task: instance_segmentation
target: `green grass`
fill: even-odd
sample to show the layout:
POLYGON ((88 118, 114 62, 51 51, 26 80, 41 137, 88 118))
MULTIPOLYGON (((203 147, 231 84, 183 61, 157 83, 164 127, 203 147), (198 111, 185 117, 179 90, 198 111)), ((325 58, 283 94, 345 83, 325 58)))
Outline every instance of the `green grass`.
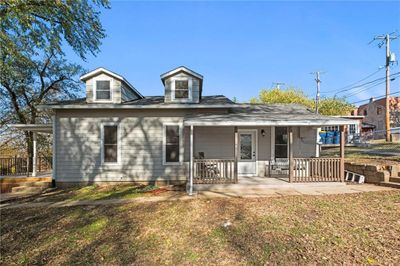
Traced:
MULTIPOLYGON (((359 146, 349 147, 345 147, 345 158, 350 159, 368 159, 375 160, 373 159, 381 160, 396 161, 400 161, 400 143, 388 143, 381 141, 372 141, 369 146, 363 147, 359 146), (399 154, 398 156, 392 154, 394 153, 399 154), (391 152, 387 154, 384 152, 391 152)), ((339 156, 339 150, 338 146, 333 148, 326 148, 322 150, 321 155, 322 157, 326 157, 339 156)))
POLYGON ((90 239, 89 240, 93 239, 104 229, 108 222, 108 219, 106 218, 101 218, 79 229, 77 232, 80 236, 86 239, 90 239))
POLYGON ((152 185, 146 186, 119 185, 115 186, 104 186, 92 185, 84 187, 80 188, 77 188, 70 191, 71 197, 70 195, 69 200, 94 200, 117 199, 126 199, 139 197, 145 195, 145 193, 157 189, 157 187, 152 185))
POLYGON ((52 207, 32 208, 3 209, 0 214, 1 243, 8 243, 0 246, 0 265, 28 264, 73 265, 81 264, 86 265, 246 265, 317 265, 356 264, 399 265, 400 259, 399 249, 400 245, 400 191, 388 191, 357 194, 318 196, 292 196, 272 198, 217 198, 209 200, 198 199, 177 201, 149 202, 136 202, 120 205, 82 206, 57 208, 52 207), (232 225, 227 228, 222 226, 225 221, 230 221, 232 225))

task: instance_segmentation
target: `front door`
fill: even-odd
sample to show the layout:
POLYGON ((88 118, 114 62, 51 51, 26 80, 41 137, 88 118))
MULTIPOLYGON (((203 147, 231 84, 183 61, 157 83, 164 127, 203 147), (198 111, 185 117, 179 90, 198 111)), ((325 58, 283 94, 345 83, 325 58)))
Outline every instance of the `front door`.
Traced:
POLYGON ((238 156, 239 154, 238 163, 238 174, 244 176, 252 176, 256 175, 257 171, 256 162, 257 164, 257 150, 256 152, 257 142, 256 144, 257 138, 256 139, 257 130, 245 130, 239 131, 238 156))

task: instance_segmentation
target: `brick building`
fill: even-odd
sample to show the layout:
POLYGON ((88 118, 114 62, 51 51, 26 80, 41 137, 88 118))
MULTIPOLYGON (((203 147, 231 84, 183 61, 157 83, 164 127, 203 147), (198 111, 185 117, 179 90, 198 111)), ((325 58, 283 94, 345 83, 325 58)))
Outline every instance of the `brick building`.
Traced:
MULTIPOLYGON (((362 123, 369 126, 373 125, 374 129, 374 138, 385 138, 385 116, 386 102, 386 98, 377 99, 371 98, 368 103, 360 106, 352 112, 352 115, 359 115, 364 116, 362 123)), ((390 97, 389 102, 390 113, 391 115, 390 120, 391 124, 391 128, 400 127, 400 97, 390 97)))

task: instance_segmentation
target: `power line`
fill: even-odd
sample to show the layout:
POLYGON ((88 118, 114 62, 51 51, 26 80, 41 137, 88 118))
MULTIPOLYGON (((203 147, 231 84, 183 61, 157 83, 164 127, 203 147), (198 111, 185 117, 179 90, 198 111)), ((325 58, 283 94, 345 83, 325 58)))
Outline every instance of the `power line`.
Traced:
MULTIPOLYGON (((335 94, 335 96, 340 93, 355 89, 360 88, 367 85, 373 84, 379 82, 383 80, 385 80, 386 77, 383 77, 376 79, 356 86, 354 86, 345 90, 340 91, 335 94)), ((389 76, 394 76, 400 74, 400 72, 397 72, 392 74, 389 76)))
MULTIPOLYGON (((383 80, 383 81, 378 82, 374 84, 369 84, 371 85, 365 88, 363 88, 350 94, 345 96, 345 98, 353 96, 361 92, 363 92, 377 86, 382 84, 387 82, 385 81, 387 80, 383 80)), ((390 80, 392 81, 396 79, 396 77, 392 77, 390 80)))
POLYGON ((338 89, 329 91, 327 92, 322 92, 325 94, 336 92, 336 91, 348 89, 350 87, 356 85, 361 82, 369 78, 377 73, 383 69, 383 67, 379 67, 378 70, 377 70, 365 77, 357 81, 343 87, 338 89))
POLYGON ((382 84, 385 83, 385 80, 381 80, 381 81, 376 82, 365 87, 364 86, 357 90, 352 92, 349 94, 343 97, 347 98, 353 96, 372 88, 382 84))
MULTIPOLYGON (((372 98, 367 98, 369 99, 360 100, 355 102, 351 102, 350 104, 354 104, 366 101, 368 101, 372 98)), ((395 91, 397 92, 394 92, 388 95, 391 95, 400 94, 400 91, 395 91)), ((379 96, 373 96, 373 98, 379 98, 384 97, 387 95, 383 95, 379 96)))

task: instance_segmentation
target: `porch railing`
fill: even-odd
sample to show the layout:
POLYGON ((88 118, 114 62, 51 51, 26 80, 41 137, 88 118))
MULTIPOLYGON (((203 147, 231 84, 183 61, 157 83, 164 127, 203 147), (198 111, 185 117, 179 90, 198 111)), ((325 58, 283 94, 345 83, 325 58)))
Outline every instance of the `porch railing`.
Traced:
POLYGON ((199 184, 205 184, 210 183, 208 184, 225 183, 237 183, 237 176, 235 176, 235 159, 195 159, 193 162, 194 166, 193 173, 193 182, 199 184))
MULTIPOLYGON (((23 175, 29 176, 30 166, 32 162, 32 157, 0 157, 0 176, 4 176, 23 175)), ((52 157, 41 156, 36 158, 36 168, 37 172, 42 172, 51 171, 52 167, 52 157)))
POLYGON ((340 158, 293 158, 293 175, 292 182, 340 182, 341 180, 340 158))

